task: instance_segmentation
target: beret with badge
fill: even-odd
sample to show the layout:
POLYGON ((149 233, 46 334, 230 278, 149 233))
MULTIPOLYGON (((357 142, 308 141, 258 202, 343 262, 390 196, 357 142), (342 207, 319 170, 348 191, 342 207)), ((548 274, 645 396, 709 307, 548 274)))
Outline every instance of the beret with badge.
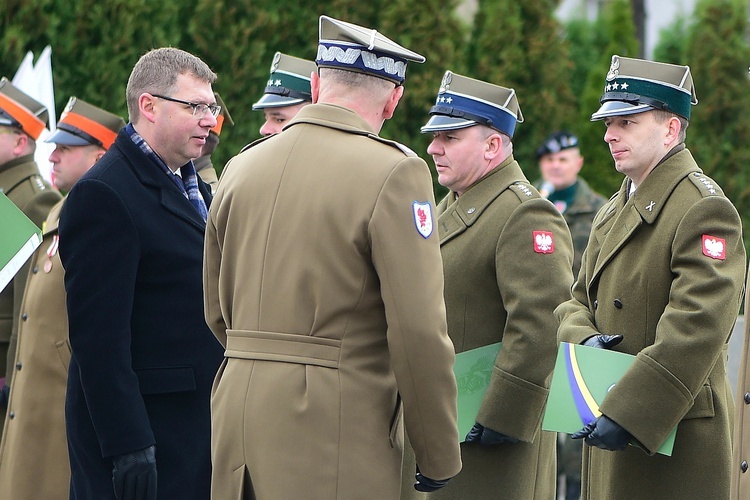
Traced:
POLYGON ((38 139, 41 133, 46 127, 48 123, 48 112, 45 106, 23 92, 13 85, 5 76, 0 79, 0 125, 18 128, 35 140, 38 139))
POLYGON ((613 55, 607 76, 603 95, 600 100, 601 108, 591 116, 591 121, 601 120, 607 117, 628 115, 653 110, 662 110, 670 112, 690 120, 691 105, 698 103, 689 66, 684 66, 630 58, 613 55))
POLYGON ((576 136, 566 131, 563 130, 555 132, 545 139, 541 146, 538 147, 536 151, 536 158, 538 159, 545 155, 557 153, 564 150, 579 147, 579 142, 576 136))
POLYGON ((493 128, 512 138, 517 124, 524 120, 514 89, 503 87, 457 74, 447 70, 442 80, 435 104, 430 111, 430 119, 421 129, 421 133, 426 133, 465 128, 479 124, 493 128))
POLYGON ((270 70, 270 76, 263 95, 257 102, 252 105, 252 109, 256 110, 289 106, 312 101, 311 86, 311 74, 318 70, 314 62, 281 53, 276 51, 270 70))
POLYGON ((319 42, 316 63, 319 68, 332 68, 361 73, 381 78, 392 82, 397 85, 403 84, 406 74, 406 69, 408 61, 421 63, 425 62, 425 58, 421 55, 403 47, 375 30, 342 21, 326 16, 320 16, 319 23, 319 42))
POLYGON ((54 132, 44 142, 73 146, 97 145, 107 150, 115 140, 119 130, 125 126, 125 122, 121 117, 90 104, 76 97, 71 97, 67 103, 54 132))

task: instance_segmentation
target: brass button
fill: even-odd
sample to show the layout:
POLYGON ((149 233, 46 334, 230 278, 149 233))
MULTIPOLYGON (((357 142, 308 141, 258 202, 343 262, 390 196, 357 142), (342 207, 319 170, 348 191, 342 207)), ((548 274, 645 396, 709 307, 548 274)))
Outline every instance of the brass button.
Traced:
POLYGON ((15 418, 15 414, 12 410, 10 413, 9 411, 9 417, 10 419, 14 419, 15 418))
POLYGON ((28 318, 28 317, 27 313, 24 313, 22 316, 22 318, 25 322, 28 318))
POLYGON ((740 468, 742 473, 745 473, 748 469, 748 463, 746 460, 742 460, 740 468))
POLYGON ((618 309, 622 309, 623 305, 621 300, 619 299, 615 299, 613 303, 614 303, 614 306, 618 309))
POLYGON ((744 397, 744 401, 746 404, 750 404, 750 393, 745 393, 744 397))
POLYGON ((35 266, 33 269, 33 273, 35 274, 38 273, 38 266, 35 266))
POLYGON ((23 369, 22 368, 22 363, 20 362, 19 361, 16 365, 16 369, 19 370, 23 369))

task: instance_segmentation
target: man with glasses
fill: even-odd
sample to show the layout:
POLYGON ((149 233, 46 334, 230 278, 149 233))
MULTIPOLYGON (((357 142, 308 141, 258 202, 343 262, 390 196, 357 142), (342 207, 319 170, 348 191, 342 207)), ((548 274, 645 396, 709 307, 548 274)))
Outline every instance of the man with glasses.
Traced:
POLYGON ((197 177, 191 158, 199 157, 220 112, 211 85, 217 76, 199 58, 175 48, 161 48, 145 53, 133 68, 126 89, 130 123, 123 128, 106 154, 73 187, 63 209, 59 226, 61 259, 64 266, 70 341, 72 351, 66 400, 66 426, 70 454, 72 498, 113 498, 131 500, 151 500, 157 498, 172 499, 208 499, 211 466, 209 396, 213 378, 222 358, 222 349, 205 324, 202 307, 202 259, 205 222, 211 195, 209 187, 197 177))
MULTIPOLYGON (((40 228, 51 209, 61 197, 42 177, 34 160, 36 142, 48 121, 48 111, 44 106, 17 88, 4 76, 0 81, 0 190, 40 228)), ((0 294, 0 433, 3 426, 9 393, 9 388, 14 369, 15 345, 17 336, 21 302, 28 272, 28 264, 24 264, 16 276, 0 294)))

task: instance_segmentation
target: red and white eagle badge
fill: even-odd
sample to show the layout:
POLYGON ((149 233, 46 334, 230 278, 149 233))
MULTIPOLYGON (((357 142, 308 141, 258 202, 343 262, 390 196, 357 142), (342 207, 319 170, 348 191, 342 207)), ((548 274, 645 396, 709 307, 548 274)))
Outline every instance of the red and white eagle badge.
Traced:
POLYGON ((719 260, 726 260, 726 244, 725 239, 705 234, 702 237, 702 250, 703 254, 711 258, 719 260))
POLYGON ((429 238, 433 231, 432 207, 430 202, 421 202, 413 201, 413 215, 416 228, 420 235, 426 239, 429 238))
POLYGON ((554 242, 553 233, 548 231, 533 231, 533 248, 536 253, 541 253, 545 254, 554 252, 554 242))

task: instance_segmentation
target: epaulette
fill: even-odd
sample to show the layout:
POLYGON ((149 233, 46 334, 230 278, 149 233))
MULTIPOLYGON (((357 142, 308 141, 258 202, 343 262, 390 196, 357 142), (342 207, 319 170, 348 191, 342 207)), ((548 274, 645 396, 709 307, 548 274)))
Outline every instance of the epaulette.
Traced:
POLYGON ((272 135, 265 136, 254 141, 246 145, 240 150, 238 154, 243 152, 263 142, 271 137, 276 134, 272 134, 272 135))
POLYGON ((367 134, 367 136, 382 143, 387 144, 396 148, 403 152, 407 156, 414 157, 419 156, 415 152, 406 146, 398 142, 383 138, 377 135, 373 134, 367 134))
POLYGON ((530 199, 539 198, 541 197, 539 193, 532 185, 527 182, 517 181, 512 184, 509 187, 518 197, 520 201, 524 201, 530 199))
POLYGON ((698 189, 701 193, 703 197, 714 196, 724 196, 723 190, 710 178, 701 172, 696 171, 690 174, 688 177, 698 189))
POLYGON ((43 178, 39 175, 35 175, 31 177, 30 176, 29 180, 32 185, 33 189, 37 192, 45 191, 49 190, 48 186, 44 183, 43 178))

